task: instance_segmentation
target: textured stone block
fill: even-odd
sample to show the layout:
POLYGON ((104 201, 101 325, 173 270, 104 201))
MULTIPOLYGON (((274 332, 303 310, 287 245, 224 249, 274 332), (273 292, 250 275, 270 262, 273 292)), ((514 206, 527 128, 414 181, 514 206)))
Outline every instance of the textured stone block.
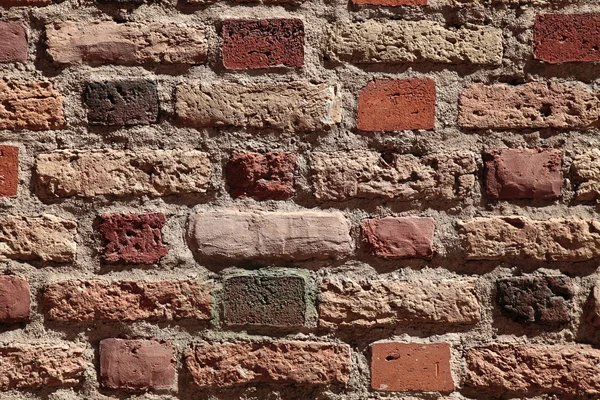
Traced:
POLYGON ((584 308, 584 316, 588 323, 596 327, 600 327, 600 284, 598 281, 592 289, 589 295, 584 308))
POLYGON ((65 123, 63 107, 63 98, 58 91, 54 90, 52 83, 45 81, 32 81, 10 80, 0 80, 0 129, 27 129, 37 131, 63 128, 65 123))
POLYGON ((27 281, 14 276, 0 276, 0 323, 12 323, 28 321, 30 316, 30 306, 31 302, 30 287, 27 281))
MULTIPOLYGON (((20 22, 0 22, 0 63, 12 63, 17 62, 24 63, 27 61, 28 49, 28 45, 27 36, 24 25, 20 22)), ((0 7, 4 3, 0 0, 0 7)))
POLYGON ((362 222, 361 226, 364 238, 368 248, 373 255, 381 257, 392 258, 421 258, 430 259, 433 255, 433 240, 435 225, 433 218, 398 217, 384 217, 386 218, 369 219, 362 222))
POLYGON ((600 196, 600 150, 596 149, 591 149, 593 150, 575 156, 571 165, 571 171, 572 180, 575 185, 575 199, 578 201, 588 201, 597 200, 600 196))
POLYGON ((9 197, 16 196, 18 191, 19 166, 18 161, 18 147, 0 145, 0 197, 9 197))
POLYGON ((549 63, 582 62, 600 62, 600 14, 596 13, 576 14, 563 14, 553 13, 551 14, 538 14, 535 19, 534 30, 534 52, 535 58, 549 63))

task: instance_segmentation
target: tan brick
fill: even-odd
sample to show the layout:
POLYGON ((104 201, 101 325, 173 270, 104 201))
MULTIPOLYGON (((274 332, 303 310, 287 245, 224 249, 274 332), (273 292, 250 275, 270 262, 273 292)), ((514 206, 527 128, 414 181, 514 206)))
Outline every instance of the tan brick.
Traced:
POLYGON ((350 151, 344 152, 325 153, 317 152, 312 155, 312 183, 315 197, 322 201, 333 200, 341 201, 353 198, 382 198, 403 201, 426 200, 453 200, 465 198, 470 194, 475 181, 476 164, 472 153, 433 154, 420 157, 409 154, 390 154, 386 156, 376 152, 366 151, 350 151))
POLYGON ((592 149, 591 151, 575 156, 571 165, 571 171, 572 179, 575 185, 575 199, 579 201, 590 201, 600 199, 600 150, 596 149, 592 149))
POLYGON ((88 151, 66 150, 39 155, 36 164, 38 195, 43 198, 80 196, 89 197, 100 195, 107 195, 119 197, 130 196, 165 196, 173 194, 202 193, 208 188, 211 172, 211 165, 207 154, 199 151, 167 150, 121 151, 113 150, 88 151))
POLYGON ((341 122, 341 99, 337 87, 326 84, 313 84, 306 82, 278 83, 260 83, 238 84, 226 82, 215 83, 195 82, 178 85, 176 97, 176 113, 180 121, 193 127, 230 126, 260 128, 293 129, 303 131, 313 131, 326 128, 341 122))
POLYGON ((331 28, 328 33, 330 40, 328 50, 330 57, 337 57, 341 60, 356 63, 382 63, 429 62, 459 64, 464 63, 497 65, 501 63, 503 51, 502 40, 502 30, 495 28, 482 26, 452 30, 444 28, 440 23, 432 21, 394 21, 380 22, 372 20, 361 23, 349 23, 339 24, 331 28))
POLYGON ((475 280, 450 280, 430 281, 327 279, 321 285, 319 312, 319 325, 328 329, 345 328, 369 328, 410 323, 420 324, 427 323, 460 325, 465 324, 474 324, 480 320, 480 304, 474 293, 475 280))
POLYGON ((64 126, 63 98, 58 91, 54 90, 52 83, 45 81, 33 81, 11 80, 0 80, 0 129, 27 129, 39 131, 42 130, 59 129, 64 126))

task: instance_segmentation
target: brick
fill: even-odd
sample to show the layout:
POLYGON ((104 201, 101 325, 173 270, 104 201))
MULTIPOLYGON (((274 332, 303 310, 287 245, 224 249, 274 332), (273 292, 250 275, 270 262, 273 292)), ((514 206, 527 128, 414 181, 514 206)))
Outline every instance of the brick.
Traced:
POLYGON ((551 199, 560 197, 562 186, 562 154, 559 150, 539 148, 535 149, 495 149, 484 152, 485 170, 485 184, 487 196, 493 199, 551 199))
POLYGON ((302 81, 288 83, 266 82, 239 84, 226 82, 214 83, 201 82, 180 84, 177 88, 175 110, 180 123, 195 127, 226 127, 230 126, 256 128, 269 128, 284 130, 312 131, 324 129, 341 122, 341 97, 336 86, 325 84, 314 84, 302 81))
POLYGON ((302 20, 296 19, 284 18, 280 19, 262 19, 258 20, 238 19, 228 19, 223 21, 222 31, 223 39, 223 64, 225 68, 234 70, 253 69, 276 67, 301 67, 304 63, 304 25, 302 20))
POLYGON ((359 92, 357 119, 358 129, 365 131, 390 131, 423 129, 430 130, 434 128, 436 95, 435 82, 430 79, 407 79, 403 80, 381 79, 375 79, 359 92))
POLYGON ((410 391, 450 392, 454 390, 454 384, 451 374, 450 360, 451 356, 449 343, 408 343, 380 342, 371 344, 372 357, 371 362, 371 386, 374 390, 403 392, 410 391))
POLYGON ((75 386, 79 384, 82 379, 87 366, 86 358, 84 354, 85 348, 79 345, 64 343, 57 344, 16 344, 0 347, 0 390, 23 389, 38 389, 42 388, 75 386))
POLYGON ((234 197, 252 197, 258 200, 283 200, 295 196, 294 179, 297 157, 295 153, 287 152, 270 152, 265 154, 234 152, 225 168, 226 180, 230 194, 234 197))
POLYGON ((600 256, 600 222, 595 220, 552 218, 545 220, 533 220, 518 216, 507 216, 505 217, 492 217, 476 218, 461 223, 461 230, 463 235, 465 252, 468 259, 479 260, 515 259, 541 261, 584 261, 600 256))
POLYGON ((595 13, 577 14, 538 14, 535 19, 534 30, 534 58, 553 64, 569 62, 600 62, 600 53, 599 49, 600 43, 600 14, 595 13))
POLYGON ((600 282, 596 282, 589 295, 584 307, 584 316, 586 321, 593 326, 600 327, 600 282))
POLYGON ((131 81, 93 82, 88 84, 85 94, 85 100, 88 107, 88 122, 92 125, 116 126, 127 125, 145 125, 158 122, 159 104, 157 86, 154 82, 143 80, 129 80, 131 81))
POLYGON ((457 326, 477 323, 481 318, 481 308, 475 293, 476 280, 440 280, 434 281, 366 279, 361 280, 351 279, 326 279, 321 283, 319 309, 319 326, 330 329, 346 328, 353 329, 361 328, 368 329, 380 327, 415 324, 420 327, 424 324, 445 324, 457 326))
POLYGON ((328 35, 330 39, 327 54, 331 58, 354 63, 414 63, 425 62, 461 64, 501 65, 503 51, 501 29, 483 26, 453 30, 447 29, 440 23, 431 21, 392 21, 380 22, 371 20, 366 22, 337 24, 329 30, 328 35))
MULTIPOLYGON (((299 6, 306 1, 304 0, 237 0, 233 3, 242 4, 246 4, 255 5, 260 4, 271 5, 294 6, 299 6)), ((216 2, 216 0, 185 0, 185 5, 192 6, 206 6, 216 2)))
POLYGON ((158 64, 167 64, 193 65, 201 64, 205 61, 208 47, 207 40, 203 29, 196 26, 187 26, 177 23, 118 23, 110 21, 95 22, 78 24, 73 22, 56 22, 52 24, 46 25, 46 40, 47 52, 54 63, 62 65, 79 64, 101 65, 106 64, 129 65, 158 64))
POLYGON ((554 82, 533 82, 516 86, 511 86, 502 84, 494 85, 475 84, 465 89, 461 95, 458 122, 461 127, 475 129, 518 129, 541 128, 588 129, 597 126, 600 115, 600 105, 597 101, 597 95, 582 84, 565 84, 554 82))
POLYGON ((37 131, 63 128, 65 123, 63 107, 63 97, 53 87, 52 83, 45 81, 27 81, 2 79, 0 83, 0 129, 27 129, 37 131))
POLYGON ((321 342, 280 341, 272 343, 233 343, 211 344, 207 343, 196 345, 186 354, 185 361, 196 385, 202 387, 224 387, 258 383, 281 384, 305 384, 309 385, 342 384, 348 382, 351 368, 351 353, 349 345, 321 342))
POLYGON ((545 325, 557 325, 569 322, 571 318, 570 313, 571 305, 570 301, 575 294, 573 286, 567 278, 559 276, 529 276, 501 279, 497 281, 497 292, 496 301, 503 315, 520 323, 533 323, 545 325))
POLYGON ((419 6, 428 4, 428 0, 352 0, 352 3, 358 5, 369 5, 390 6, 419 6))
POLYGON ((575 187, 575 200, 580 201, 592 201, 600 198, 600 150, 596 149, 591 149, 593 150, 575 156, 571 165, 571 177, 575 187))
POLYGON ((15 7, 36 6, 44 6, 52 4, 52 0, 0 0, 0 7, 15 7))
POLYGON ((170 344, 159 342, 158 340, 146 339, 131 340, 108 338, 100 341, 99 351, 100 357, 100 381, 104 388, 136 392, 169 388, 173 386, 175 379, 175 362, 173 358, 173 350, 170 344))
MULTIPOLYGON (((27 61, 28 49, 27 35, 24 25, 20 22, 0 22, 0 63, 12 63, 17 62, 24 63, 27 61)), ((0 0, 0 7, 4 3, 0 0)))
POLYGON ((420 258, 431 259, 433 255, 433 240, 435 225, 433 218, 399 217, 384 217, 386 218, 370 219, 366 220, 361 223, 362 233, 368 249, 374 256, 389 258, 420 258))
POLYGON ((201 212, 191 216, 189 222, 188 236, 192 247, 196 254, 214 259, 257 260, 286 260, 290 261, 323 260, 348 256, 353 253, 353 244, 350 234, 350 225, 342 213, 336 212, 305 211, 295 212, 240 212, 232 210, 201 212))
POLYGON ((166 196, 175 194, 204 193, 209 185, 211 173, 211 163, 206 153, 194 150, 145 150, 141 151, 97 150, 86 151, 70 150, 63 150, 39 155, 37 159, 36 170, 38 195, 42 198, 51 198, 76 196, 81 197, 91 197, 101 195, 120 197, 145 195, 153 197, 166 196))
POLYGON ((0 197, 11 197, 17 195, 18 187, 19 170, 18 157, 18 147, 0 145, 0 197))
POLYGON ((306 283, 304 278, 300 276, 285 276, 262 274, 246 275, 234 276, 226 279, 224 283, 222 302, 223 302, 223 319, 226 325, 241 326, 297 327, 304 326, 307 311, 306 292, 306 283))
POLYGON ((316 152, 312 155, 311 169, 313 192, 317 199, 323 201, 341 201, 357 198, 373 199, 377 198, 392 199, 399 201, 413 201, 417 200, 428 201, 454 201, 468 197, 474 185, 477 168, 473 154, 469 153, 441 153, 428 155, 421 157, 409 154, 381 154, 376 152, 360 150, 328 153, 316 152))
POLYGON ((475 387, 479 393, 528 393, 532 395, 536 393, 583 396, 600 394, 600 351, 589 346, 581 345, 570 345, 520 344, 512 343, 508 344, 493 344, 468 350, 466 354, 467 371, 465 385, 475 387))
POLYGON ((168 247, 163 243, 161 230, 167 219, 163 213, 147 213, 145 214, 104 214, 100 216, 100 223, 98 229, 103 235, 104 245, 103 259, 111 263, 134 263, 149 264, 156 263, 168 253, 168 247))
POLYGON ((124 281, 111 283, 94 280, 89 281, 71 280, 48 284, 45 288, 43 296, 43 305, 48 319, 60 321, 135 321, 139 320, 158 321, 169 321, 186 319, 205 320, 210 320, 212 312, 212 282, 186 281, 158 281, 154 282, 134 281, 124 281))
POLYGON ((27 281, 14 276, 0 276, 0 323, 12 323, 29 321, 30 316, 30 287, 27 281))

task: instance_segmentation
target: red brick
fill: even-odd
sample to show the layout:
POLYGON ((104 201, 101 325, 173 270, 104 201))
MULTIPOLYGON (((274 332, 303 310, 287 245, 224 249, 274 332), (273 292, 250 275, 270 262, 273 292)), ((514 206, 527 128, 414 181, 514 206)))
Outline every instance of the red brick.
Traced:
POLYGON ((435 82, 430 79, 412 79, 402 80, 377 79, 368 83, 366 87, 360 91, 358 103, 358 129, 365 131, 388 131, 422 129, 434 129, 436 95, 435 82))
POLYGON ((103 234, 105 247, 104 256, 105 261, 113 263, 121 262, 128 263, 153 264, 168 253, 168 247, 163 243, 161 230, 167 220, 163 213, 148 213, 146 214, 105 214, 100 216, 101 222, 98 229, 103 234))
MULTIPOLYGON (((28 46, 27 37, 24 25, 19 22, 0 22, 0 63, 9 63, 18 62, 25 63, 27 60, 28 46)), ((0 6, 3 2, 0 0, 0 6)))
POLYGON ((229 186, 229 192, 234 197, 243 197, 248 196, 260 200, 283 200, 294 196, 295 192, 294 185, 294 174, 296 167, 296 154, 288 152, 272 152, 264 154, 235 152, 226 166, 226 181, 229 186))
POLYGON ((0 7, 15 7, 36 6, 43 6, 52 4, 52 0, 0 0, 0 7))
POLYGON ((223 63, 225 68, 239 70, 275 67, 279 66, 294 67, 301 67, 304 62, 304 25, 301 19, 266 19, 260 20, 228 19, 223 22, 223 63))
POLYGON ((0 276, 0 323, 9 323, 20 322, 29 320, 30 314, 30 288, 28 282, 15 276, 0 276))
POLYGON ((174 385, 175 379, 175 363, 173 357, 172 345, 154 340, 148 340, 140 339, 136 340, 116 339, 111 338, 100 341, 100 378, 102 386, 109 389, 118 389, 128 391, 144 391, 168 388, 174 385))
POLYGON ((589 13, 587 14, 541 14, 537 15, 534 26, 534 54, 537 59, 550 63, 581 62, 600 62, 600 13, 589 13))
POLYGON ((493 199, 550 199, 560 197, 562 185, 562 171, 561 167, 562 155, 558 149, 496 149, 487 151, 484 156, 486 170, 485 176, 486 194, 493 199))
POLYGON ((370 5, 391 6, 414 6, 427 5, 429 0, 352 0, 353 3, 359 5, 370 5))
POLYGON ((371 349, 372 353, 371 368, 371 385, 373 389, 383 391, 425 391, 450 392, 454 390, 454 383, 451 375, 450 360, 450 346, 446 343, 433 343, 429 344, 417 343, 394 343, 382 342, 372 344, 371 349))
POLYGON ((423 258, 430 259, 433 255, 433 240, 435 225, 433 218, 403 217, 386 217, 377 219, 370 219, 363 221, 361 225, 364 238, 371 253, 376 256, 390 258, 423 258))
POLYGON ((11 146, 0 146, 0 197, 9 197, 17 195, 18 185, 18 174, 19 170, 18 159, 18 148, 11 146))

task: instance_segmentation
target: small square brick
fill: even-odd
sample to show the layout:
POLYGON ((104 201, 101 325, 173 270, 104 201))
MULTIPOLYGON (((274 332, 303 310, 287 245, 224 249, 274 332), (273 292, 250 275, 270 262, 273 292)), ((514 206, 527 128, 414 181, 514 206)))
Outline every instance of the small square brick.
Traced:
POLYGON ((0 22, 0 63, 8 63, 19 62, 24 63, 27 61, 28 47, 27 37, 25 28, 21 22, 0 22))
POLYGON ((105 214, 100 216, 101 221, 98 230, 103 234, 105 246, 104 253, 104 260, 110 263, 130 263, 151 264, 159 261, 168 251, 168 247, 163 243, 161 230, 167 220, 163 213, 148 213, 146 214, 105 214))
POLYGON ((20 278, 12 276, 0 276, 0 323, 11 323, 28 321, 30 316, 30 288, 28 282, 20 278))
POLYGON ((18 160, 18 148, 11 146, 0 146, 0 197, 9 197, 17 195, 18 185, 18 173, 19 169, 18 160))
POLYGON ((433 255, 433 239, 435 227, 435 221, 431 218, 407 217, 387 217, 376 219, 370 219, 363 221, 361 225, 364 238, 371 253, 376 256, 390 258, 421 258, 430 259, 433 255))

